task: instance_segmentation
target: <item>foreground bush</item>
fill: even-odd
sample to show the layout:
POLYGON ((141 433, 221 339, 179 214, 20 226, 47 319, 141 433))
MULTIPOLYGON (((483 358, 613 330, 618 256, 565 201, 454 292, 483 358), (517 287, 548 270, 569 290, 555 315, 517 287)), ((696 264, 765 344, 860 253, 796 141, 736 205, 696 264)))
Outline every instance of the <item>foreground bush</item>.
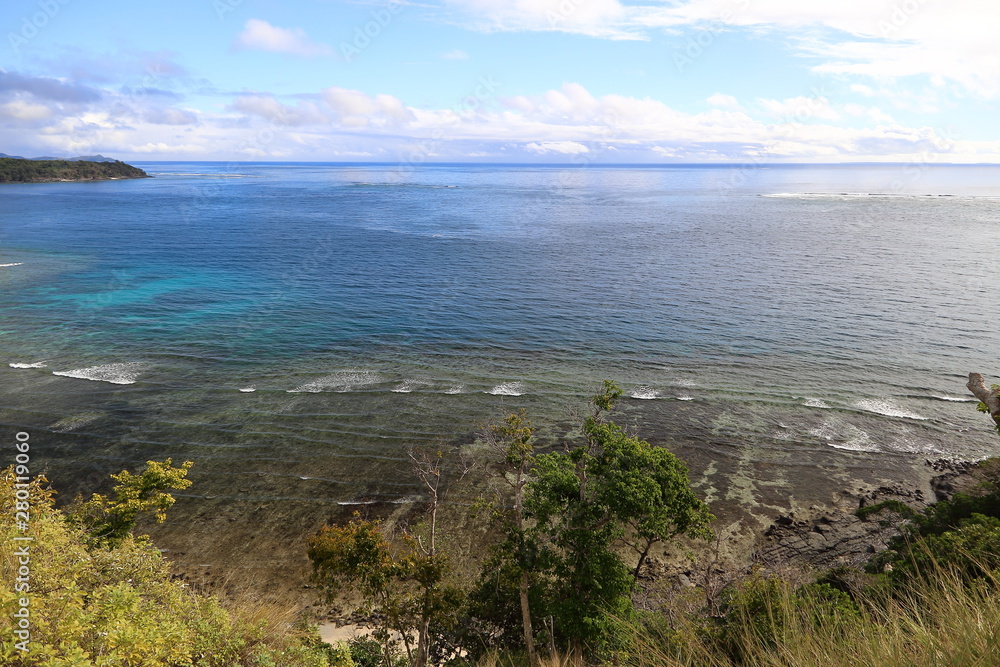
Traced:
POLYGON ((289 632, 257 615, 230 613, 214 598, 194 594, 170 575, 169 564, 147 538, 125 534, 117 541, 95 540, 79 522, 71 522, 54 504, 54 493, 42 485, 44 478, 33 481, 28 489, 31 507, 27 531, 19 527, 16 518, 15 478, 8 468, 0 482, 0 578, 5 584, 0 592, 0 664, 15 666, 89 667, 93 666, 194 667, 275 666, 327 666, 327 647, 304 633, 289 632), (17 646, 24 636, 18 637, 22 598, 27 600, 30 643, 17 646), (17 579, 26 559, 30 574, 17 579))

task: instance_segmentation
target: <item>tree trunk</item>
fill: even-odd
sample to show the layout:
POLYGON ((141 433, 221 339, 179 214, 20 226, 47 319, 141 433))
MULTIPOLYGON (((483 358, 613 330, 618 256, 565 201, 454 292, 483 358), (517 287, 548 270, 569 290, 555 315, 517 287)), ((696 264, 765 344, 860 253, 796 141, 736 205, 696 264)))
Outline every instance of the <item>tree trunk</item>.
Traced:
POLYGON ((632 590, 635 591, 642 567, 645 563, 652 546, 658 540, 647 540, 646 546, 641 553, 638 561, 632 573, 632 590))
POLYGON ((999 428, 1000 426, 1000 390, 996 390, 988 388, 982 375, 977 373, 970 373, 967 387, 979 400, 987 406, 988 412, 999 428))
POLYGON ((583 666, 583 653, 582 642, 579 637, 573 637, 571 644, 570 654, 568 657, 571 664, 579 666, 583 666))
POLYGON ((520 600, 525 644, 530 667, 535 667, 538 663, 534 641, 528 594, 528 577, 527 572, 522 572, 520 579, 520 600))
POLYGON ((429 656, 429 627, 430 619, 425 617, 422 621, 419 630, 417 647, 411 662, 412 667, 426 667, 429 656))

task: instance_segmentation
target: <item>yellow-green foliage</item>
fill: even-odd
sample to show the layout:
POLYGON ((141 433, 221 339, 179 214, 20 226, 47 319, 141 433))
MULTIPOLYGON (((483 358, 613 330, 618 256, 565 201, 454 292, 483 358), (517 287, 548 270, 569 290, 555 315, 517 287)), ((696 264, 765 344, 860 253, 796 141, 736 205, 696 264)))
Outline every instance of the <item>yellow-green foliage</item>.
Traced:
POLYGON ((54 505, 52 492, 43 487, 44 479, 33 481, 29 489, 31 510, 28 530, 23 530, 15 523, 13 474, 8 468, 0 482, 0 636, 0 664, 13 666, 78 667, 141 667, 327 666, 326 647, 302 635, 276 633, 265 621, 245 619, 224 609, 216 599, 194 594, 170 575, 168 563, 148 540, 127 534, 115 544, 89 542, 84 527, 70 521, 54 505), (16 648, 15 618, 22 596, 30 599, 30 642, 27 653, 16 648), (21 558, 13 553, 24 544, 29 544, 30 590, 25 594, 14 589, 21 558), (31 537, 32 542, 14 541, 14 537, 31 537))
POLYGON ((141 515, 152 514, 157 522, 163 522, 166 518, 166 511, 176 502, 169 490, 184 490, 193 483, 185 477, 193 464, 189 461, 185 462, 178 468, 172 467, 172 459, 168 458, 164 462, 148 461, 144 469, 137 475, 126 471, 110 476, 117 482, 111 497, 96 493, 87 501, 77 500, 70 512, 70 518, 84 526, 93 540, 103 540, 113 544, 129 535, 141 515))
POLYGON ((353 659, 350 647, 346 641, 341 641, 332 645, 328 652, 328 658, 330 667, 356 667, 356 663, 353 659))

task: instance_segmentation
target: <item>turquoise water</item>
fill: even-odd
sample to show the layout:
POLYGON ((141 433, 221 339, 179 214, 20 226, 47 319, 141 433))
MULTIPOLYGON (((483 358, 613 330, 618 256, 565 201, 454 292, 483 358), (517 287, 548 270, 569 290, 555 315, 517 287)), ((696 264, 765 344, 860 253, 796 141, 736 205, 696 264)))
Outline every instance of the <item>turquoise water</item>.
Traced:
POLYGON ((91 477, 156 455, 195 459, 196 496, 283 497, 346 503, 411 495, 403 452, 410 443, 467 442, 478 424, 504 409, 526 407, 543 423, 546 442, 556 443, 602 378, 616 378, 627 391, 622 418, 652 440, 681 448, 701 470, 724 458, 800 466, 836 461, 861 467, 936 456, 979 457, 996 451, 998 442, 965 394, 964 377, 970 370, 998 376, 995 285, 1000 281, 1000 168, 931 166, 689 167, 538 167, 459 165, 406 169, 379 165, 136 163, 156 177, 148 180, 3 186, 0 190, 0 265, 0 314, 0 429, 31 429, 42 462, 66 488, 86 488, 91 477))

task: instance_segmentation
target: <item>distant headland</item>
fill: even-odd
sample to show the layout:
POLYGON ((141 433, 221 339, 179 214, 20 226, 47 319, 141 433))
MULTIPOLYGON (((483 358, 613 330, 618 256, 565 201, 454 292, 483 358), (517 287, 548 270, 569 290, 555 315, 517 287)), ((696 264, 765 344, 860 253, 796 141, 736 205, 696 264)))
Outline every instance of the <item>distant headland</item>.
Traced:
POLYGON ((24 158, 0 153, 0 183, 27 183, 106 180, 144 178, 150 177, 145 171, 120 161, 98 155, 63 158, 44 157, 38 158, 24 158))

